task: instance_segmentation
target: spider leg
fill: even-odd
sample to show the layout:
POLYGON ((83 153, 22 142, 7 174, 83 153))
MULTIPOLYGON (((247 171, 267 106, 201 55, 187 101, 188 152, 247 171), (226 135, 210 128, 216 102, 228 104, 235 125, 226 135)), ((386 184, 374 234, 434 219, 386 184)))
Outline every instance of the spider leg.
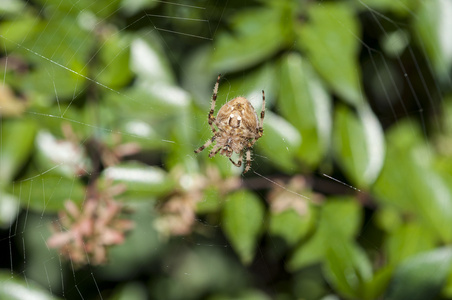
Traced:
POLYGON ((216 133, 216 128, 214 127, 214 123, 216 119, 214 115, 214 112, 216 101, 219 85, 221 74, 219 74, 217 80, 215 84, 211 101, 211 108, 208 115, 208 122, 211 128, 213 133, 216 133))
POLYGON ((262 108, 260 116, 259 125, 257 129, 257 134, 252 140, 248 142, 246 153, 246 165, 245 169, 243 173, 244 174, 250 170, 251 166, 251 149, 254 144, 257 140, 263 136, 263 123, 265 115, 265 103, 266 105, 265 97, 265 93, 263 89, 262 91, 262 108))
POLYGON ((250 170, 251 166, 251 150, 249 147, 246 152, 246 165, 245 169, 243 173, 244 174, 250 170))
MULTIPOLYGON (((265 95, 264 90, 262 90, 262 94, 263 100, 262 107, 259 124, 258 133, 258 138, 257 136, 256 140, 263 136, 263 123, 265 115, 265 103, 266 105, 265 99, 265 95)), ((253 143, 254 144, 255 140, 253 143)))
POLYGON ((236 167, 240 167, 242 164, 243 155, 243 151, 241 151, 239 155, 239 158, 237 162, 238 163, 234 162, 230 157, 229 159, 236 167))
POLYGON ((217 143, 213 148, 209 154, 210 159, 211 158, 217 154, 221 149, 221 148, 217 143))
POLYGON ((214 142, 217 137, 215 134, 211 139, 210 139, 203 145, 196 150, 195 149, 194 153, 198 153, 202 151, 207 147, 214 142))
POLYGON ((256 136, 258 137, 254 137, 253 139, 248 140, 248 142, 245 149, 250 150, 251 150, 255 143, 261 136, 256 136))

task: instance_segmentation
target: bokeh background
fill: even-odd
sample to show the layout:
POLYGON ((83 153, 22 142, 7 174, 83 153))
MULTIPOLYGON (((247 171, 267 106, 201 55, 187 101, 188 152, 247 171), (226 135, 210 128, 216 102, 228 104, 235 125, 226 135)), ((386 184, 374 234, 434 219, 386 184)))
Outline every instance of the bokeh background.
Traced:
POLYGON ((136 0, 4 0, 0 2, 0 288, 0 299, 282 299, 452 299, 452 77, 452 3, 447 0, 376 0, 298 1, 136 0), (220 155, 209 160, 207 149, 197 155, 192 152, 213 136, 207 121, 213 87, 218 74, 222 73, 216 110, 233 97, 246 96, 259 114, 262 101, 261 90, 265 90, 267 103, 263 137, 254 145, 251 170, 246 174, 220 155))

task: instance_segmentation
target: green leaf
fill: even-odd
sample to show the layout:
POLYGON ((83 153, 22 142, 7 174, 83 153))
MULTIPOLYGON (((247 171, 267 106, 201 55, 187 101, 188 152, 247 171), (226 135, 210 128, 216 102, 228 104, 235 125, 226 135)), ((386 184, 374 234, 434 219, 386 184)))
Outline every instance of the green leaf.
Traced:
POLYGON ((360 45, 359 38, 361 35, 357 18, 351 7, 346 4, 337 2, 324 2, 320 5, 313 3, 309 6, 308 15, 308 21, 302 24, 297 32, 298 34, 298 44, 316 70, 342 99, 353 105, 357 105, 363 102, 361 94, 361 85, 358 60, 358 53, 360 45))
MULTIPOLYGON (((99 1, 93 2, 90 0, 80 0, 74 3, 70 2, 61 2, 57 0, 39 0, 35 1, 40 4, 38 5, 45 6, 49 10, 48 14, 52 16, 53 14, 72 15, 76 16, 83 12, 87 12, 91 14, 94 14, 103 20, 107 19, 113 15, 116 11, 117 13, 120 0, 103 1, 99 1)), ((101 20, 97 21, 101 23, 101 20)), ((82 23, 82 25, 86 25, 82 23)))
POLYGON ((287 264, 288 269, 292 272, 311 265, 317 263, 321 262, 325 256, 325 246, 328 241, 328 233, 322 232, 317 231, 308 241, 304 243, 297 247, 291 257, 287 264))
POLYGON ((452 298, 452 272, 449 272, 447 280, 447 282, 443 288, 442 287, 441 295, 446 299, 452 298))
POLYGON ((0 189, 0 228, 6 229, 7 228, 12 225, 12 224, 18 215, 19 207, 18 199, 10 194, 6 193, 0 189))
POLYGON ((165 83, 151 83, 137 79, 134 86, 130 87, 125 93, 112 95, 105 94, 103 101, 96 105, 93 109, 99 109, 99 114, 102 118, 93 119, 90 109, 85 109, 87 124, 95 123, 102 128, 108 129, 101 132, 104 136, 108 135, 110 140, 114 141, 118 134, 118 130, 121 134, 121 142, 138 144, 142 150, 153 149, 164 149, 174 142, 170 137, 170 133, 173 128, 178 128, 184 133, 190 132, 188 126, 184 125, 179 128, 176 124, 185 121, 186 115, 191 116, 189 94, 176 86, 168 85, 165 83), (125 98, 129 100, 124 101, 125 98))
POLYGON ((196 204, 196 212, 202 214, 216 212, 220 210, 222 201, 221 195, 217 187, 211 186, 212 187, 207 187, 204 191, 203 195, 203 199, 196 204))
MULTIPOLYGON (((379 59, 375 64, 377 67, 376 71, 376 75, 379 79, 380 84, 373 84, 373 94, 377 97, 384 97, 388 98, 388 103, 392 102, 389 95, 396 96, 395 89, 400 85, 396 82, 393 82, 393 88, 390 88, 389 81, 392 80, 396 80, 397 77, 393 75, 394 71, 389 67, 390 65, 382 63, 379 59)), ((405 30, 400 29, 389 33, 384 35, 381 41, 382 48, 386 54, 390 57, 400 57, 409 45, 410 39, 408 32, 405 30)), ((399 83, 402 79, 399 77, 399 83)))
POLYGON ((423 143, 422 134, 419 129, 414 123, 405 121, 391 128, 386 134, 386 142, 387 148, 385 162, 379 178, 373 186, 379 202, 393 206, 403 211, 415 212, 416 210, 413 206, 413 196, 416 200, 416 190, 420 188, 412 184, 412 178, 413 172, 416 168, 416 159, 415 154, 417 151, 420 155, 423 151, 419 146, 423 143), (415 190, 412 189, 414 186, 415 190))
POLYGON ((95 80, 113 89, 117 89, 122 87, 128 83, 132 78, 132 74, 129 63, 130 57, 130 39, 126 36, 118 34, 107 37, 99 51, 99 64, 94 72, 98 75, 95 80))
POLYGON ((448 94, 450 95, 445 96, 444 100, 441 105, 441 110, 442 114, 441 118, 441 124, 444 126, 440 129, 444 130, 441 132, 447 135, 445 136, 449 136, 452 135, 452 95, 448 94))
MULTIPOLYGON (((218 71, 209 69, 210 59, 212 48, 206 45, 205 46, 196 48, 192 53, 188 53, 186 59, 184 59, 182 67, 185 71, 180 75, 182 76, 181 80, 182 87, 192 95, 195 102, 206 109, 209 109, 209 104, 212 94, 218 71), (193 76, 193 74, 199 74, 199 76, 193 76)), ((223 95, 220 91, 218 96, 223 95)), ((207 119, 207 112, 204 117, 207 119)))
POLYGON ((385 148, 383 132, 380 124, 377 119, 368 106, 364 105, 358 109, 358 118, 355 117, 350 110, 343 106, 338 107, 335 114, 335 126, 334 141, 336 160, 355 185, 367 187, 374 182, 379 174, 384 162, 385 148))
MULTIPOLYGON (((314 266, 305 268, 298 271, 292 274, 291 282, 293 282, 293 291, 287 300, 292 299, 307 299, 335 300, 340 298, 336 297, 332 297, 324 296, 332 292, 330 287, 325 280, 322 268, 320 265, 314 265, 314 266)), ((285 297, 280 300, 286 299, 285 297)))
POLYGON ((31 121, 23 119, 24 120, 3 120, 0 124, 0 134, 1 138, 0 143, 0 187, 10 183, 23 165, 29 157, 33 149, 33 145, 36 129, 36 124, 31 121))
POLYGON ((437 79, 443 79, 448 78, 449 71, 452 63, 452 56, 450 48, 450 39, 447 33, 452 31, 452 25, 450 21, 452 17, 452 4, 450 1, 438 0, 432 0, 427 2, 420 1, 420 6, 417 11, 416 18, 412 18, 414 22, 412 31, 416 33, 415 37, 422 50, 424 49, 429 58, 433 67, 438 74, 437 79))
POLYGON ((352 197, 331 197, 326 200, 326 202, 322 208, 321 219, 318 231, 346 238, 352 238, 358 233, 362 218, 361 207, 359 203, 352 197))
POLYGON ((272 213, 270 216, 270 223, 269 232, 273 235, 279 236, 283 238, 287 242, 289 246, 292 246, 299 241, 309 233, 313 226, 316 218, 315 210, 309 208, 305 215, 301 215, 291 208, 280 213, 272 213))
POLYGON ((382 299, 381 297, 385 292, 390 281, 393 273, 394 267, 391 265, 386 265, 386 266, 378 270, 374 273, 372 278, 364 283, 362 290, 362 299, 374 300, 375 299, 382 299))
POLYGON ((37 135, 36 139, 37 157, 36 161, 37 163, 38 169, 43 170, 50 169, 54 169, 56 173, 63 175, 69 178, 73 178, 75 176, 85 175, 91 171, 91 163, 85 152, 84 148, 73 141, 60 139, 59 140, 49 132, 42 130, 37 135))
POLYGON ((330 198, 321 209, 320 218, 317 229, 310 240, 296 248, 288 263, 289 269, 294 270, 319 262, 325 257, 328 247, 335 247, 335 242, 344 243, 352 239, 358 232, 361 221, 361 212, 359 204, 352 198, 330 198))
POLYGON ((411 122, 406 121, 399 123, 386 133, 387 141, 387 153, 385 163, 380 175, 373 187, 377 202, 396 208, 402 214, 409 214, 421 221, 421 225, 429 229, 432 236, 448 243, 452 241, 452 231, 448 229, 452 228, 452 194, 445 180, 432 168, 432 150, 426 145, 419 127, 411 122))
MULTIPOLYGON (((85 117, 81 114, 82 110, 69 103, 66 104, 71 106, 63 115, 64 105, 61 101, 59 106, 54 103, 54 99, 44 96, 40 96, 35 98, 33 107, 31 108, 27 118, 34 121, 39 127, 40 131, 49 132, 58 139, 68 138, 64 136, 64 128, 72 130, 75 134, 75 140, 80 139, 80 143, 82 144, 82 140, 87 138, 93 134, 93 125, 87 122, 92 121, 83 118, 85 117)), ((90 111, 90 112, 92 116, 92 111, 90 111)))
POLYGON ((207 300, 232 300, 236 299, 245 300, 268 300, 273 299, 268 295, 260 290, 254 290, 248 289, 250 290, 246 290, 239 292, 236 296, 217 295, 207 298, 207 300))
POLYGON ((264 216, 265 212, 262 200, 250 192, 243 190, 232 193, 228 196, 225 201, 222 213, 222 227, 233 248, 244 264, 248 264, 252 262, 259 237, 265 221, 264 216))
POLYGON ((389 11, 399 16, 404 16, 411 15, 414 10, 416 12, 419 1, 407 0, 401 0, 397 1, 389 0, 364 0, 357 3, 356 8, 367 12, 373 9, 377 11, 389 11))
POLYGON ((390 233, 398 229, 403 223, 403 216, 399 214, 398 210, 396 208, 388 206, 382 206, 375 212, 374 219, 375 223, 378 227, 386 232, 390 233))
POLYGON ((49 248, 47 241, 51 234, 51 223, 58 222, 55 215, 51 216, 47 211, 42 210, 35 213, 29 211, 25 214, 20 216, 17 224, 24 224, 24 229, 21 235, 23 243, 17 244, 20 250, 26 258, 27 266, 25 273, 27 277, 27 281, 32 280, 51 291, 60 290, 64 283, 69 283, 61 275, 65 270, 64 265, 61 259, 53 259, 58 257, 58 250, 49 248))
MULTIPOLYGON (((156 128, 149 123, 137 116, 132 118, 132 115, 126 116, 123 114, 117 118, 115 123, 118 129, 121 134, 121 143, 129 143, 138 144, 140 148, 143 152, 147 150, 154 149, 162 149, 168 142, 163 139, 161 135, 155 130, 156 128)), ((114 132, 115 135, 118 132, 114 132)))
POLYGON ((289 30, 292 18, 290 11, 282 8, 261 8, 244 10, 237 13, 231 20, 231 27, 232 33, 224 31, 219 33, 216 38, 215 49, 212 56, 211 70, 222 70, 222 72, 228 72, 242 70, 263 61, 275 53, 286 44, 290 36, 289 30))
POLYGON ((111 281, 120 281, 124 282, 139 272, 144 267, 143 262, 158 259, 165 244, 162 239, 160 239, 154 223, 158 216, 155 210, 155 203, 151 201, 142 201, 138 202, 126 202, 126 209, 130 209, 133 213, 127 214, 127 219, 133 221, 134 227, 127 235, 125 242, 108 248, 108 264, 98 267, 97 272, 104 280, 107 279, 111 281))
POLYGON ((332 122, 331 107, 331 99, 319 80, 309 63, 298 54, 293 53, 283 57, 281 64, 281 85, 279 99, 279 107, 281 111, 281 115, 299 130, 304 141, 299 149, 299 156, 303 161, 312 166, 317 165, 323 157, 328 148, 330 138, 332 122))
POLYGON ((136 200, 140 199, 144 200, 148 200, 153 197, 163 195, 169 192, 173 188, 174 183, 165 171, 159 168, 136 162, 121 162, 123 163, 107 168, 102 172, 101 179, 104 185, 107 184, 124 184, 127 188, 125 192, 119 196, 123 199, 132 200, 136 200))
MULTIPOLYGON (((139 38, 134 39, 131 44, 130 55, 131 53, 130 64, 130 69, 142 80, 148 83, 164 83, 170 85, 175 84, 175 79, 172 73, 169 61, 168 61, 164 51, 157 42, 160 39, 152 33, 149 38, 145 39, 139 38)), ((144 35, 148 36, 149 34, 144 35)))
POLYGON ((119 5, 121 10, 129 17, 139 13, 140 12, 145 10, 149 10, 158 5, 161 4, 155 1, 143 0, 121 0, 119 5))
MULTIPOLYGON (((37 32, 39 32, 39 26, 37 26, 37 21, 35 16, 28 12, 26 12, 11 20, 3 20, 0 24, 0 31, 1 39, 4 50, 10 52, 17 48, 17 45, 23 42, 25 38, 32 36, 37 32)), ((21 9, 23 9, 23 4, 21 4, 21 9)))
POLYGON ((330 283, 346 297, 362 299, 363 289, 364 283, 372 278, 372 266, 364 251, 354 243, 341 240, 340 237, 330 237, 337 240, 331 243, 326 253, 326 263, 324 266, 325 276, 329 279, 330 283))
POLYGON ((435 248, 435 238, 430 233, 429 229, 416 223, 411 222, 403 225, 389 235, 386 241, 385 246, 386 251, 389 263, 396 264, 413 255, 422 252, 435 248))
POLYGON ((13 0, 4 0, 1 5, 0 8, 0 14, 4 17, 2 18, 7 19, 11 16, 16 16, 23 13, 24 8, 23 3, 13 0))
POLYGON ((169 151, 165 161, 166 167, 170 169, 177 166, 183 166, 186 172, 191 173, 196 172, 199 168, 197 160, 193 159, 194 154, 193 152, 196 147, 192 143, 195 132, 191 129, 194 129, 191 109, 187 108, 186 110, 180 111, 179 115, 173 121, 170 136, 171 143, 168 145, 169 151))
POLYGON ((147 287, 144 283, 132 282, 126 281, 125 284, 115 289, 110 299, 113 300, 127 300, 131 299, 136 300, 144 300, 148 299, 147 291, 147 287))
POLYGON ((24 74, 16 73, 11 73, 9 83, 13 86, 25 93, 44 95, 60 102, 64 101, 73 100, 74 95, 78 95, 85 87, 89 70, 86 63, 92 55, 95 40, 93 35, 89 32, 84 30, 79 26, 73 26, 77 21, 74 16, 55 14, 51 19, 37 22, 31 25, 36 31, 32 31, 33 34, 28 35, 16 45, 16 53, 22 55, 28 63, 32 64, 34 67, 24 74))
POLYGON ((113 100, 120 108, 127 112, 131 112, 139 115, 146 115, 155 121, 161 119, 167 122, 170 117, 180 115, 182 110, 187 110, 190 104, 190 95, 179 87, 174 85, 163 82, 155 81, 149 82, 148 79, 141 80, 141 78, 136 80, 135 85, 124 93, 113 97, 109 96, 109 101, 113 100), (124 101, 124 98, 128 98, 129 101, 124 101))
POLYGON ((444 179, 445 183, 452 194, 452 176, 449 175, 452 174, 452 160, 451 149, 450 145, 452 141, 452 95, 450 95, 443 100, 440 110, 441 110, 441 115, 440 126, 433 139, 433 145, 436 150, 435 153, 436 154, 433 158, 433 166, 435 171, 444 179))
POLYGON ((46 300, 53 300, 60 299, 55 297, 50 293, 31 281, 32 280, 25 280, 19 277, 14 276, 8 271, 0 271, 0 299, 17 300, 33 299, 46 300))
POLYGON ((29 179, 17 182, 15 182, 12 188, 11 194, 15 196, 20 202, 21 207, 28 209, 32 209, 40 213, 44 212, 49 213, 56 212, 64 209, 64 202, 69 199, 78 204, 82 203, 85 199, 85 187, 80 181, 78 177, 68 178, 65 176, 58 175, 51 171, 34 176, 28 177, 29 179))
POLYGON ((299 132, 288 122, 283 118, 268 111, 267 111, 265 116, 264 127, 264 136, 256 143, 259 148, 270 161, 278 166, 288 172, 294 172, 298 169, 295 163, 296 152, 301 144, 301 137, 299 132))
POLYGON ((419 254, 406 260, 396 269, 385 297, 383 298, 390 300, 403 300, 407 299, 414 300, 418 300, 431 299, 438 295, 445 283, 451 268, 452 258, 452 248, 448 247, 444 247, 432 251, 419 254))
MULTIPOLYGON (((181 293, 179 297, 173 299, 187 299, 185 298, 197 299, 204 298, 200 295, 203 290, 206 291, 210 290, 217 291, 234 291, 241 290, 246 282, 243 270, 239 264, 229 259, 225 259, 224 254, 219 251, 204 248, 190 251, 180 262, 177 269, 174 273, 175 279, 178 283, 178 288, 181 293), (191 289, 192 297, 182 296, 187 294, 191 289), (190 274, 193 276, 186 276, 190 274)), ((162 297, 155 299, 162 299, 162 297)))

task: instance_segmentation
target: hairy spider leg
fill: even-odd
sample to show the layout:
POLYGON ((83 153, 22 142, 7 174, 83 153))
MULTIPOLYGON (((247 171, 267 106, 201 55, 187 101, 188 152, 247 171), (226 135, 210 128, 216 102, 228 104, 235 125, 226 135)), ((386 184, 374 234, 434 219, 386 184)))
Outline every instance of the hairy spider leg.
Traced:
POLYGON ((244 171, 243 174, 249 171, 251 167, 251 151, 249 147, 246 152, 246 166, 244 171))
POLYGON ((215 156, 221 149, 221 148, 217 143, 213 148, 209 154, 210 159, 211 158, 215 156))
POLYGON ((211 101, 211 108, 208 115, 208 122, 211 128, 213 133, 216 133, 216 129, 214 125, 214 123, 216 119, 214 115, 214 111, 216 103, 217 96, 221 74, 219 74, 217 78, 217 80, 215 84, 211 101))
POLYGON ((229 159, 236 167, 240 167, 242 165, 243 155, 243 150, 242 150, 239 155, 239 158, 237 162, 238 163, 234 162, 230 157, 229 159))
POLYGON ((259 125, 259 129, 258 130, 259 136, 256 140, 261 137, 262 137, 263 133, 263 122, 265 115, 265 95, 264 90, 262 90, 262 94, 263 100, 261 113, 259 125))
POLYGON ((198 153, 202 151, 207 147, 211 145, 215 140, 217 137, 217 135, 215 135, 210 139, 203 145, 193 152, 198 153))

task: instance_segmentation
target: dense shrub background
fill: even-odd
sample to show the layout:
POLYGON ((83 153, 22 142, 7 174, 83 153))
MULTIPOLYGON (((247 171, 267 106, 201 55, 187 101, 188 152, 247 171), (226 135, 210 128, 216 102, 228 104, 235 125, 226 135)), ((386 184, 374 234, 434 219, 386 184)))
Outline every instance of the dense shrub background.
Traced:
POLYGON ((0 2, 0 206, 0 299, 197 299, 452 299, 452 131, 451 62, 452 5, 448 0, 278 1, 187 1, 118 0, 114 1, 9 0, 0 2), (266 91, 267 109, 263 137, 254 146, 252 170, 244 175, 224 157, 208 158, 208 149, 197 155, 192 152, 212 136, 206 119, 217 74, 223 73, 216 110, 231 98, 244 94, 260 112, 262 88, 266 91), (94 228, 79 247, 59 249, 68 235, 88 229, 79 224, 94 228), (123 207, 122 213, 111 208, 119 202, 123 207))

